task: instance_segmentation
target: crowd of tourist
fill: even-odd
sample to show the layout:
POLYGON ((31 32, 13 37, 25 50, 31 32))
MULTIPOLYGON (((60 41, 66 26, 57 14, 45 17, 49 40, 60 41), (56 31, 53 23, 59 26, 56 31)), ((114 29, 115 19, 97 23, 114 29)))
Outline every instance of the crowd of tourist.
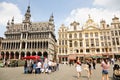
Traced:
MULTIPOLYGON (((93 68, 95 71, 96 67, 96 62, 97 64, 96 59, 87 59, 84 65, 84 68, 82 69, 82 64, 82 60, 81 62, 79 58, 76 59, 76 64, 75 65, 77 74, 77 78, 80 78, 82 73, 82 71, 83 70, 85 70, 87 73, 88 80, 89 78, 90 80, 92 73, 93 68)), ((102 79, 100 80, 109 80, 108 74, 109 74, 110 63, 112 65, 114 65, 114 61, 115 62, 113 58, 112 59, 108 58, 103 58, 101 62, 101 64, 102 72, 101 70, 102 75, 102 79)))
POLYGON ((59 64, 55 61, 49 60, 46 58, 43 60, 25 60, 24 68, 24 72, 25 74, 30 73, 40 74, 41 73, 49 73, 53 72, 57 70, 59 70, 59 64))
MULTIPOLYGON (((55 61, 51 60, 47 59, 49 58, 43 58, 45 59, 35 60, 31 60, 33 59, 27 60, 25 60, 24 69, 24 74, 34 74, 32 73, 36 74, 45 73, 49 73, 53 72, 57 70, 59 70, 59 63, 55 61)), ((86 59, 84 64, 83 62, 80 58, 76 58, 75 63, 72 65, 75 65, 76 70, 77 74, 77 78, 80 78, 82 74, 82 72, 83 70, 87 72, 87 75, 86 75, 88 78, 89 80, 91 77, 93 68, 94 70, 98 69, 96 68, 97 60, 95 59, 90 58, 92 59, 86 59), (84 66, 84 67, 82 66, 83 64, 84 66)), ((110 64, 113 65, 114 65, 115 61, 112 57, 111 59, 109 58, 104 58, 100 61, 101 63, 101 65, 100 65, 102 69, 100 73, 102 74, 102 79, 100 80, 109 80, 109 76, 108 78, 110 64)), ((10 63, 8 60, 6 65, 8 65, 10 63)))

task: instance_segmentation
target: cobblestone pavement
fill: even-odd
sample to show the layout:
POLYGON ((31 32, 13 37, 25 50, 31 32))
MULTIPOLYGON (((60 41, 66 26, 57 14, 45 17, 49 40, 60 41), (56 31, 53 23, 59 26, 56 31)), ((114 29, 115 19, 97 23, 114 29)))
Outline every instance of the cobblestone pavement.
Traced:
MULTIPOLYGON (((76 71, 75 66, 71 66, 64 64, 60 64, 60 69, 58 71, 50 73, 51 74, 44 74, 46 73, 38 74, 24 74, 23 71, 23 67, 19 67, 11 68, 10 67, 0 68, 0 80, 88 80, 87 75, 87 72, 83 70, 82 69, 82 74, 81 78, 77 79, 77 75, 76 71)), ((89 80, 101 80, 101 75, 102 77, 101 73, 101 69, 100 64, 97 64, 96 69, 97 70, 92 70, 92 75, 90 79, 89 80)), ((112 75, 113 73, 112 68, 112 64, 109 71, 109 76, 110 80, 112 80, 112 75)), ((84 68, 84 64, 83 63, 82 68, 84 68)))

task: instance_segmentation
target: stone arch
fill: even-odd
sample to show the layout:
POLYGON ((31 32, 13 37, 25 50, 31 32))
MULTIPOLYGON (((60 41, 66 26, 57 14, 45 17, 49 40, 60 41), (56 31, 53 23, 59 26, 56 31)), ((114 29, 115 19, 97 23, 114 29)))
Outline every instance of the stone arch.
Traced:
POLYGON ((79 53, 79 50, 77 49, 75 49, 75 53, 79 53))
POLYGON ((12 52, 11 51, 10 56, 11 54, 10 59, 14 59, 14 52, 12 52))
POLYGON ((22 60, 24 56, 25 58, 25 52, 21 52, 21 56, 22 60))
POLYGON ((6 59, 9 59, 9 52, 7 50, 6 55, 6 59))
POLYGON ((28 51, 27 50, 26 56, 31 56, 30 52, 28 51))
POLYGON ((83 52, 83 49, 80 49, 80 52, 83 52))
POLYGON ((42 56, 42 53, 40 51, 36 54, 39 56, 42 56))
POLYGON ((32 56, 35 56, 36 54, 36 52, 34 50, 32 53, 32 56))
POLYGON ((1 54, 1 58, 4 59, 4 54, 5 54, 2 50, 1 54))
POLYGON ((43 57, 44 57, 48 58, 48 54, 45 50, 45 52, 43 52, 43 57))
POLYGON ((19 52, 15 52, 15 59, 19 59, 19 52))

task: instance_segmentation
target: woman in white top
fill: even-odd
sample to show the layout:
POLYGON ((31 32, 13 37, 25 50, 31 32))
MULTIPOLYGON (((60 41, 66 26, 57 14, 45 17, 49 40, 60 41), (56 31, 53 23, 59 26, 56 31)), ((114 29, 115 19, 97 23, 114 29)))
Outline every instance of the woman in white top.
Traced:
POLYGON ((79 59, 77 59, 76 64, 77 77, 79 78, 81 75, 81 71, 82 71, 81 67, 81 63, 79 59))

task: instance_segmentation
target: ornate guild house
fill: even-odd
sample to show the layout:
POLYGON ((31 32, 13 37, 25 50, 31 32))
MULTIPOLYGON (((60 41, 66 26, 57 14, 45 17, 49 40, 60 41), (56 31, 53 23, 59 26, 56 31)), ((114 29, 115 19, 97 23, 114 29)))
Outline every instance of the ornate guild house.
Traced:
POLYGON ((43 57, 48 57, 46 58, 51 59, 55 58, 56 51, 55 50, 56 42, 55 31, 54 18, 53 14, 50 16, 49 21, 45 22, 33 22, 30 20, 31 16, 30 11, 30 6, 28 6, 27 11, 26 11, 24 20, 19 24, 15 24, 14 21, 14 17, 10 23, 8 20, 7 27, 6 25, 7 31, 3 34, 5 34, 5 38, 1 41, 1 54, 2 58, 7 59, 21 59, 26 56, 35 55, 37 55, 43 57))
POLYGON ((106 24, 106 22, 105 20, 101 20, 100 23, 100 25, 96 24, 93 19, 89 16, 89 17, 85 24, 83 25, 79 25, 81 24, 75 21, 70 24, 69 27, 66 27, 63 23, 61 26, 58 31, 58 55, 59 61, 63 63, 66 62, 74 61, 76 58, 77 57, 83 58, 88 57, 112 57, 117 57, 114 55, 120 55, 120 22, 118 17, 114 16, 114 18, 112 18, 112 21, 110 25, 106 24))

